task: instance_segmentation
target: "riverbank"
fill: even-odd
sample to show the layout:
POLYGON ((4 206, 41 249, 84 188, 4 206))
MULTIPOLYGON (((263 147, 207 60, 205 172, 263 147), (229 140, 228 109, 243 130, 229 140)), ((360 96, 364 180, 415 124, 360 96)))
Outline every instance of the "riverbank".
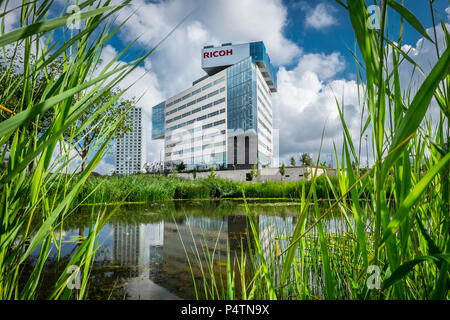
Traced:
MULTIPOLYGON (((283 182, 258 182, 252 183, 236 182, 220 178, 186 179, 172 176, 146 175, 133 175, 131 176, 89 177, 84 184, 78 197, 78 203, 92 203, 125 201, 130 202, 145 202, 161 200, 186 199, 209 199, 242 198, 244 193, 246 198, 269 198, 300 199, 303 185, 307 194, 311 186, 311 181, 283 182)), ((317 196, 321 199, 327 199, 333 196, 326 177, 317 177, 316 183, 317 196)), ((331 183, 338 189, 338 179, 330 176, 331 183)))

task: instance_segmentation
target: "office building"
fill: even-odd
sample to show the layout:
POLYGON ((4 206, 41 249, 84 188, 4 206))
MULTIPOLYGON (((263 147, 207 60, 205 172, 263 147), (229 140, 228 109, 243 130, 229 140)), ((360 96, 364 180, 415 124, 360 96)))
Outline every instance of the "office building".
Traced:
POLYGON ((271 64, 263 41, 236 45, 228 43, 219 47, 207 46, 202 49, 202 69, 206 72, 205 76, 193 82, 192 87, 153 107, 152 112, 152 139, 164 139, 164 164, 166 168, 173 168, 182 161, 188 169, 197 168, 202 169, 213 167, 217 169, 249 169, 256 163, 260 168, 271 166, 273 159, 273 128, 272 93, 277 92, 276 72, 271 64))

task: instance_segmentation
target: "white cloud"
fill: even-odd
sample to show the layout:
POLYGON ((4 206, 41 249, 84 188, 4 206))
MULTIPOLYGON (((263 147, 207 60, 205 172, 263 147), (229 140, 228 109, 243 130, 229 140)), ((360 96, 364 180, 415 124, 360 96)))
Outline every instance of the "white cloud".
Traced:
MULTIPOLYGON (((283 36, 283 29, 287 21, 287 11, 280 0, 250 0, 246 1, 232 0, 203 1, 187 0, 175 0, 158 3, 146 3, 141 0, 133 1, 133 7, 127 8, 120 16, 121 21, 131 14, 133 9, 137 9, 123 29, 122 34, 126 41, 134 40, 137 35, 141 35, 139 42, 148 47, 152 47, 174 28, 191 10, 193 14, 162 45, 153 59, 160 60, 155 57, 167 56, 169 64, 165 64, 163 68, 177 69, 177 73, 183 73, 188 64, 199 70, 200 52, 202 46, 209 44, 218 44, 226 42, 239 43, 262 40, 266 44, 273 63, 279 65, 290 63, 301 53, 300 48, 283 36), (184 68, 178 68, 182 63, 184 68)), ((159 63, 154 63, 156 69, 159 63)))
POLYGON ((334 7, 330 5, 323 3, 319 3, 315 8, 307 10, 305 23, 307 27, 313 28, 319 30, 330 27, 331 26, 339 24, 337 20, 332 14, 336 11, 334 7))
MULTIPOLYGON (((10 12, 6 15, 4 17, 5 33, 7 33, 18 27, 19 25, 20 10, 17 9, 10 12)), ((13 3, 9 2, 7 7, 6 10, 2 4, 0 11, 2 13, 5 11, 3 10, 8 11, 17 7, 17 5, 13 3)))
POLYGON ((115 169, 115 164, 109 163, 105 160, 107 159, 102 159, 95 169, 93 170, 96 172, 103 175, 110 175, 115 169))
POLYGON ((450 7, 449 7, 445 9, 445 11, 447 14, 447 21, 450 21, 450 7))
POLYGON ((326 80, 333 78, 337 74, 345 69, 345 61, 342 55, 336 52, 329 55, 322 54, 306 54, 302 56, 294 70, 296 70, 300 73, 301 72, 312 72, 316 74, 320 78, 326 80))
POLYGON ((283 66, 278 73, 278 93, 274 94, 274 110, 279 112, 274 115, 276 125, 284 124, 280 128, 280 154, 281 162, 288 163, 290 156, 295 155, 297 159, 302 152, 313 153, 313 157, 317 157, 322 137, 322 129, 326 127, 323 144, 321 159, 328 162, 333 151, 333 141, 340 145, 342 137, 342 127, 335 100, 335 96, 340 103, 344 100, 344 113, 347 124, 353 137, 357 139, 360 127, 360 113, 358 99, 357 85, 355 81, 338 80, 338 73, 344 70, 345 66, 344 58, 338 53, 327 54, 306 54, 300 58, 296 67, 291 70, 286 70, 283 66))
MULTIPOLYGON (((157 76, 152 70, 152 64, 150 58, 147 58, 144 62, 144 66, 139 66, 132 71, 127 77, 123 79, 119 85, 120 88, 127 89, 122 98, 129 99, 134 97, 138 99, 137 106, 141 107, 144 111, 144 116, 148 125, 146 128, 147 134, 147 159, 156 159, 159 155, 159 151, 162 147, 162 141, 151 141, 151 108, 163 100, 163 91, 160 87, 160 83, 157 76)), ((101 55, 102 63, 99 65, 98 70, 102 70, 118 53, 115 48, 110 45, 104 47, 101 55)), ((112 164, 114 161, 114 157, 105 157, 105 160, 100 163, 96 170, 98 172, 103 174, 111 172, 110 168, 105 169, 99 168, 109 160, 112 164), (107 172, 104 170, 110 170, 107 172)), ((118 63, 123 64, 120 60, 118 63)))
MULTIPOLYGON (((413 98, 417 90, 419 89, 425 78, 430 73, 432 69, 438 61, 436 49, 435 45, 429 41, 423 38, 420 38, 415 45, 410 45, 406 44, 401 47, 403 51, 407 53, 422 69, 425 75, 425 76, 413 67, 413 65, 407 61, 404 61, 399 68, 400 80, 402 88, 406 89, 411 88, 410 98, 413 98)), ((436 34, 439 51, 441 55, 446 48, 445 37, 444 32, 440 24, 436 28, 436 34)), ((437 120, 439 117, 439 108, 433 98, 431 107, 426 116, 431 116, 433 120, 437 120)), ((434 39, 434 32, 432 28, 425 29, 430 36, 430 37, 434 39)), ((446 24, 446 28, 450 30, 450 24, 446 24)), ((389 62, 392 63, 392 58, 389 56, 389 62)))

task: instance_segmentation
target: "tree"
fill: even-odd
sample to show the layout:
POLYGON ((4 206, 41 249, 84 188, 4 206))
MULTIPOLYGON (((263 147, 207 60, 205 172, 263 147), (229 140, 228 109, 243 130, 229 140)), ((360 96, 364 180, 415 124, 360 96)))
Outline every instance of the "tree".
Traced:
POLYGON ((312 164, 312 159, 308 153, 302 153, 301 158, 300 160, 303 166, 311 166, 312 164))
POLYGON ((310 173, 310 169, 308 168, 304 168, 303 171, 304 178, 307 180, 308 178, 309 180, 310 173))
POLYGON ((292 167, 293 165, 293 168, 296 164, 296 161, 294 156, 293 155, 290 159, 290 163, 292 167))
POLYGON ((210 168, 210 172, 208 178, 211 179, 215 179, 216 175, 214 167, 213 166, 210 168))
POLYGON ((186 166, 183 161, 181 162, 180 163, 176 165, 176 170, 180 172, 186 169, 186 166))
POLYGON ((258 169, 258 168, 257 164, 254 164, 251 169, 250 174, 252 178, 252 180, 258 177, 259 177, 260 173, 258 169))
MULTIPOLYGON (((30 70, 24 71, 24 55, 25 49, 22 44, 16 46, 7 48, 4 53, 0 55, 0 104, 6 108, 1 110, 11 116, 13 115, 5 109, 12 111, 15 114, 40 101, 48 84, 63 73, 63 57, 58 57, 47 65, 45 71, 33 73, 30 70), (26 86, 29 90, 23 90, 26 86), (27 85, 25 86, 25 81, 27 81, 27 85)), ((30 52, 30 57, 29 64, 32 65, 36 62, 35 54, 30 52)), ((6 114, 2 114, 0 121, 6 118, 6 114)))
MULTIPOLYGON (((104 132, 107 123, 117 120, 125 112, 129 111, 136 103, 134 98, 127 100, 119 98, 120 91, 118 89, 109 90, 93 102, 91 107, 83 114, 71 128, 64 133, 65 142, 80 141, 74 147, 81 159, 81 170, 84 171, 87 165, 87 158, 95 142, 98 142, 104 132), (91 118, 94 121, 88 122, 91 118)), ((132 124, 130 116, 126 116, 117 128, 115 135, 116 140, 122 138, 125 133, 132 131, 132 124)))
POLYGON ((283 180, 284 175, 285 177, 286 172, 286 168, 284 162, 279 169, 280 174, 281 174, 283 180))
POLYGON ((197 169, 195 166, 192 171, 193 179, 196 179, 197 173, 197 169))

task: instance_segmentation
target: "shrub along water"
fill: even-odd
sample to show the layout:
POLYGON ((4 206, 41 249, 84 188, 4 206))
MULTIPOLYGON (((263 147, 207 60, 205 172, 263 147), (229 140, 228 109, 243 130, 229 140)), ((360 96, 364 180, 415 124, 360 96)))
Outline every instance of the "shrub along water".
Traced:
MULTIPOLYGON (((124 200, 128 202, 148 202, 158 200, 187 199, 203 199, 242 198, 242 190, 248 198, 278 198, 299 200, 303 184, 308 192, 312 181, 284 182, 271 182, 241 183, 219 178, 210 178, 189 180, 173 176, 155 175, 132 175, 130 176, 90 177, 84 183, 78 196, 78 200, 87 203, 98 203, 107 200, 111 202, 124 200)), ((328 185, 328 179, 324 177, 318 177, 316 181, 316 188, 319 199, 328 199, 331 195, 331 190, 328 185)), ((329 178, 334 187, 338 186, 338 178, 329 178)))

